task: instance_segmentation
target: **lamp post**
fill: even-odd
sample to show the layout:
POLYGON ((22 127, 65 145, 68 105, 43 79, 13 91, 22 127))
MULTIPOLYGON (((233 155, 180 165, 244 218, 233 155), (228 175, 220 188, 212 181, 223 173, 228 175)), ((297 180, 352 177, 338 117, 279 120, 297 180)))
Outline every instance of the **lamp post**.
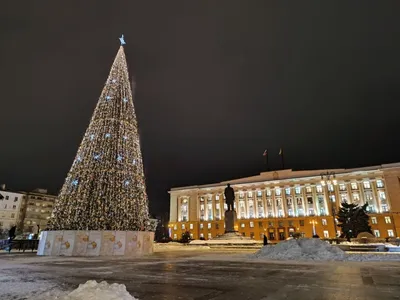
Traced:
POLYGON ((317 236, 316 227, 315 225, 319 223, 318 222, 314 220, 312 220, 311 219, 310 224, 312 224, 313 237, 317 236))
POLYGON ((334 232, 334 237, 337 238, 336 216, 336 209, 334 201, 331 193, 335 190, 334 186, 338 185, 337 184, 336 176, 335 172, 331 172, 327 171, 329 172, 323 173, 321 175, 321 182, 322 186, 328 185, 327 190, 328 188, 328 196, 330 201, 332 214, 333 218, 334 232), (333 186, 333 190, 331 191, 329 187, 333 186))

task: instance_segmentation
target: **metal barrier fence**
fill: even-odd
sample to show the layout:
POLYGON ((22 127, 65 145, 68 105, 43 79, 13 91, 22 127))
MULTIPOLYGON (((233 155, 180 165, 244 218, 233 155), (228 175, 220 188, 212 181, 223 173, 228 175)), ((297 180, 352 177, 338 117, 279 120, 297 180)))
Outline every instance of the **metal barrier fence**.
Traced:
POLYGON ((23 239, 25 240, 11 240, 13 241, 7 240, 0 240, 0 248, 1 250, 5 250, 9 252, 11 252, 11 250, 16 250, 24 252, 27 250, 31 250, 32 252, 38 248, 39 240, 29 240, 23 239))

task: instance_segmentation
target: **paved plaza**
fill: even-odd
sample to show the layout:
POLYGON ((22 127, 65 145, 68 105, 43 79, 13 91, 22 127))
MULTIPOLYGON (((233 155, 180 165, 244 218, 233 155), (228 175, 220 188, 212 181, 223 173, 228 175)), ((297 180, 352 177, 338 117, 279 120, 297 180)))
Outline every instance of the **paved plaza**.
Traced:
POLYGON ((32 254, 0 254, 1 271, 0 276, 0 299, 46 299, 37 295, 50 290, 68 291, 89 280, 105 281, 125 284, 130 293, 141 300, 155 299, 159 300, 185 299, 202 300, 239 299, 276 300, 280 299, 311 300, 333 299, 344 300, 400 299, 400 262, 330 262, 324 263, 302 262, 261 262, 246 258, 251 251, 241 252, 217 250, 184 250, 182 251, 160 251, 149 257, 133 259, 126 259, 58 257, 37 257, 32 254))

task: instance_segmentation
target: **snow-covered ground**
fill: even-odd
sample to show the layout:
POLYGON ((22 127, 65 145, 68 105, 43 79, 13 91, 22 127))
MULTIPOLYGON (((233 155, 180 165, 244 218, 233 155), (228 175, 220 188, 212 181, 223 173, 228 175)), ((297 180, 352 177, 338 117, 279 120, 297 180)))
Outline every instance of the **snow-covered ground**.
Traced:
POLYGON ((271 260, 295 260, 302 261, 306 260, 325 261, 400 261, 400 253, 347 253, 336 246, 315 238, 303 238, 301 239, 294 239, 283 241, 274 246, 274 245, 265 246, 254 254, 249 256, 256 259, 271 260))

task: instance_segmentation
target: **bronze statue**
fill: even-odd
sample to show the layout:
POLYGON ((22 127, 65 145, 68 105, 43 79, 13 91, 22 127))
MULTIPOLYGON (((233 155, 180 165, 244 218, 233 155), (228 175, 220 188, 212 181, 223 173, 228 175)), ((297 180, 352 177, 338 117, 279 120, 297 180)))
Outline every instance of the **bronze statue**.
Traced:
POLYGON ((234 189, 230 186, 229 182, 226 187, 224 192, 225 198, 225 200, 228 207, 228 211, 232 210, 232 211, 234 210, 234 206, 235 194, 234 189))

